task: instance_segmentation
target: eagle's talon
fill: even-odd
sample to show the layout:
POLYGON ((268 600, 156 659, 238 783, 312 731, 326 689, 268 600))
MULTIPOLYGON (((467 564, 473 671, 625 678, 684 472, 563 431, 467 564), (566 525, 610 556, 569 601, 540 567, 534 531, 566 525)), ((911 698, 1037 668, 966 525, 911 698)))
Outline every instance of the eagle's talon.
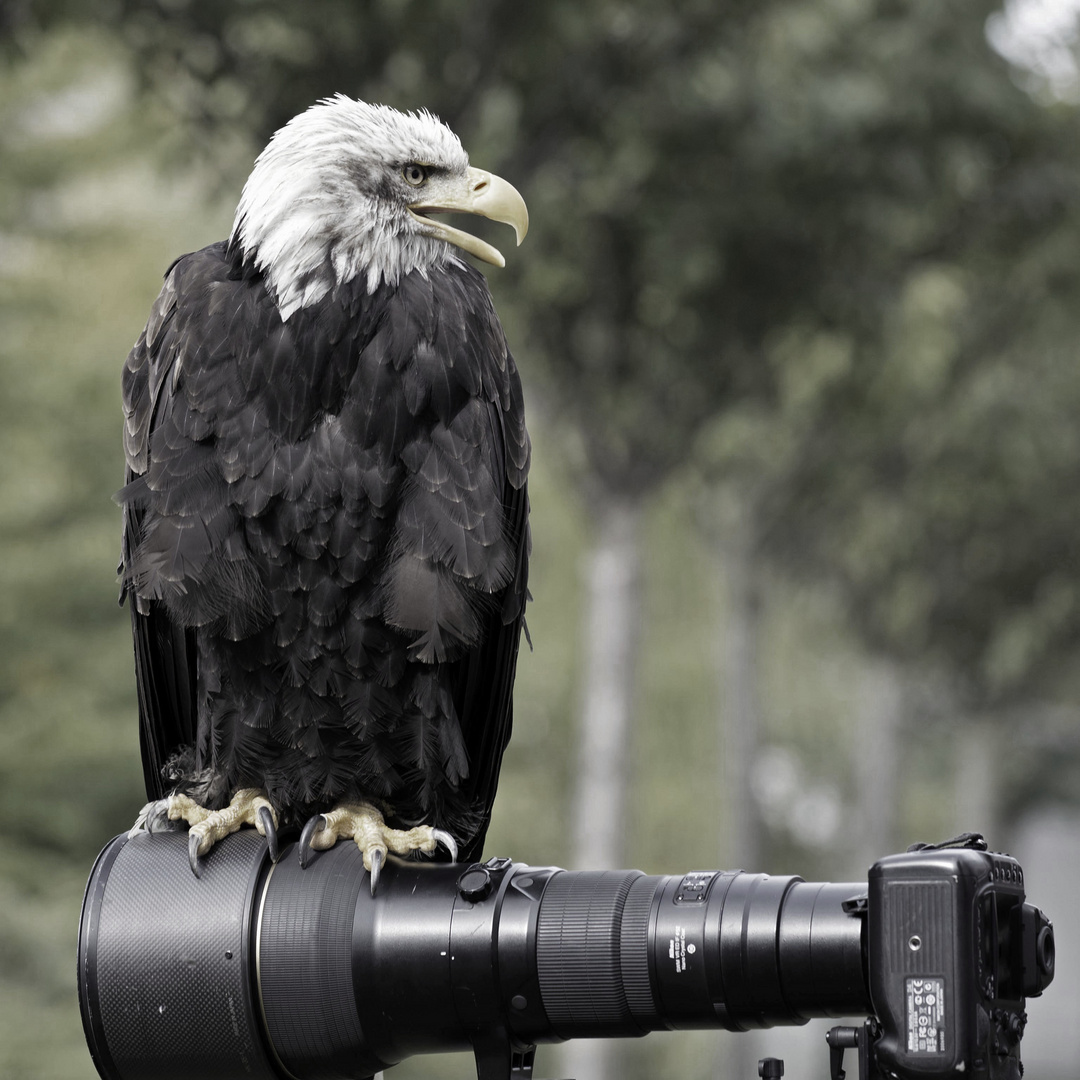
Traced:
POLYGON ((370 873, 370 892, 372 897, 375 896, 377 887, 381 874, 381 870, 384 863, 385 854, 383 850, 378 847, 371 851, 369 856, 371 864, 370 873))
POLYGON ((326 828, 326 820, 323 814, 314 814, 304 825, 298 845, 298 852, 301 868, 306 869, 310 862, 313 850, 311 840, 316 833, 326 828))
POLYGON ((433 829, 433 836, 436 843, 441 843, 446 849, 450 856, 450 860, 453 864, 458 862, 458 850, 456 842, 450 834, 442 830, 437 829, 433 829))
POLYGON ((259 806, 256 816, 258 831, 266 838, 268 850, 272 863, 276 863, 280 857, 280 853, 277 832, 272 811, 269 806, 259 806))
POLYGON ((236 791, 227 806, 219 810, 209 810, 186 795, 175 793, 143 810, 154 809, 145 823, 152 829, 181 829, 186 823, 189 833, 189 863, 194 874, 199 877, 205 868, 204 858, 216 843, 246 825, 253 826, 267 838, 272 858, 276 858, 278 847, 275 812, 264 793, 257 789, 245 788, 236 791))
POLYGON ((425 825, 404 830, 388 827, 379 808, 365 802, 342 803, 324 813, 315 815, 307 821, 302 832, 298 851, 302 868, 309 864, 312 851, 327 851, 342 839, 351 838, 362 855, 364 868, 372 875, 371 887, 374 892, 389 852, 403 857, 418 852, 431 855, 439 843, 443 844, 453 860, 457 861, 457 845, 453 838, 444 831, 425 825))
POLYGON ((200 857, 199 850, 202 838, 198 833, 191 831, 189 835, 188 850, 190 867, 196 878, 200 878, 205 865, 204 860, 200 857))

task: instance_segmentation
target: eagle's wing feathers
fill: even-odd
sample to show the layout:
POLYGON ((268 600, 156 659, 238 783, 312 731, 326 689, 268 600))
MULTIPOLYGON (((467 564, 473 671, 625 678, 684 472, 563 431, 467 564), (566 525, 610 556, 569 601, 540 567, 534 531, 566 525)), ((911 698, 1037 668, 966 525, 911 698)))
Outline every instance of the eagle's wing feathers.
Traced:
POLYGON ((236 638, 268 619, 268 598, 253 565, 244 556, 236 486, 228 484, 239 466, 255 490, 245 492, 253 501, 263 496, 266 482, 258 482, 272 454, 265 412, 252 404, 242 377, 265 360, 260 329, 273 321, 273 306, 265 297, 261 310, 251 299, 253 291, 231 277, 223 243, 174 261, 144 330, 127 358, 122 376, 126 485, 117 495, 123 509, 122 593, 131 603, 144 777, 149 798, 161 798, 166 789, 162 771, 171 757, 198 739, 197 666, 197 627, 214 626, 236 638), (232 423, 222 423, 223 412, 234 416, 232 423))
MULTIPOLYGON (((399 454, 406 471, 383 590, 385 616, 390 624, 415 634, 409 653, 414 659, 446 665, 468 773, 462 772, 460 793, 468 809, 468 826, 458 825, 464 859, 481 852, 511 725, 513 681, 525 607, 529 545, 526 476, 530 449, 524 427, 520 383, 481 275, 463 268, 462 272, 427 280, 414 275, 403 282, 398 298, 408 313, 388 320, 389 339, 374 338, 371 346, 411 350, 402 366, 406 400, 410 413, 434 415, 436 422, 416 426, 399 454)), ((441 748, 450 773, 459 769, 449 748, 441 748)))
POLYGON ((507 528, 513 540, 515 561, 512 579, 505 592, 502 604, 488 614, 480 647, 458 663, 453 692, 458 714, 462 718, 463 736, 472 768, 466 784, 469 798, 481 825, 473 839, 463 845, 462 858, 467 861, 480 857, 497 787, 503 754, 512 733, 512 696, 519 644, 524 625, 530 543, 527 490, 523 484, 516 488, 510 486, 505 509, 507 528))
MULTIPOLYGON (((243 457, 248 474, 264 462, 263 484, 284 483, 284 477, 267 477, 269 435, 252 409, 253 424, 238 434, 242 449, 216 437, 240 428, 234 416, 250 398, 241 382, 246 359, 270 365, 283 346, 266 331, 273 305, 254 306, 247 298, 254 291, 229 278, 221 244, 178 260, 171 269, 147 327, 130 355, 124 371, 125 443, 129 481, 118 497, 125 508, 124 583, 144 615, 151 601, 162 603, 179 626, 220 626, 232 637, 245 635, 267 621, 267 598, 254 566, 244 557, 242 519, 228 481, 231 452, 243 457), (232 339, 225 330, 238 306, 246 304, 250 319, 247 333, 232 339), (250 343, 247 350, 237 348, 237 343, 250 343)), ((264 395, 272 402, 290 395, 264 395)))
MULTIPOLYGON (((166 794, 162 769, 179 746, 194 743, 196 724, 195 685, 196 671, 193 632, 176 625, 159 605, 131 595, 130 602, 140 723, 140 746, 147 797, 155 801, 166 794)), ((125 419, 124 434, 127 486, 121 494, 123 506, 122 556, 120 567, 122 582, 121 600, 134 589, 130 571, 142 538, 145 507, 124 496, 148 468, 150 434, 172 358, 162 357, 161 340, 176 311, 175 263, 170 268, 146 326, 126 360, 122 380, 125 419)))

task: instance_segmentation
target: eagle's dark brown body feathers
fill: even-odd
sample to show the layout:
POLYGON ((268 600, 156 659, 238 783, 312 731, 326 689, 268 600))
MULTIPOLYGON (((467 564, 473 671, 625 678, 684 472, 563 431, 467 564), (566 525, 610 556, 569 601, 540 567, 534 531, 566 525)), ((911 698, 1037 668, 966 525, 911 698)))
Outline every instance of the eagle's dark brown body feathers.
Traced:
POLYGON ((341 799, 374 798, 389 807, 391 824, 425 821, 455 834, 466 858, 480 853, 511 722, 511 692, 525 604, 528 549, 526 474, 530 462, 520 383, 482 276, 455 258, 368 291, 364 278, 347 281, 283 319, 262 275, 237 247, 220 243, 176 261, 126 366, 123 381, 128 482, 124 489, 123 583, 132 609, 145 779, 151 799, 177 788, 217 808, 239 787, 264 788, 283 822, 297 823, 341 799))

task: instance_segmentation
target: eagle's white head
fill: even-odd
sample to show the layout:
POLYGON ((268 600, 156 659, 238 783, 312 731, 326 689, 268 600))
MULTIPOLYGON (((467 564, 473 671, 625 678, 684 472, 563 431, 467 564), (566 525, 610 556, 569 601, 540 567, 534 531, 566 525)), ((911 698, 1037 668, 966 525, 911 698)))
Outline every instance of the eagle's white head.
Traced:
POLYGON ((278 130, 259 156, 241 196, 234 221, 232 243, 263 272, 283 318, 323 297, 336 285, 362 276, 370 293, 383 281, 392 284, 414 269, 423 272, 457 258, 455 247, 496 265, 505 265, 501 253, 480 239, 424 215, 451 211, 477 214, 513 225, 519 244, 528 228, 527 209, 517 190, 497 176, 469 167, 468 157, 455 133, 428 112, 405 113, 338 95, 319 102, 278 130))

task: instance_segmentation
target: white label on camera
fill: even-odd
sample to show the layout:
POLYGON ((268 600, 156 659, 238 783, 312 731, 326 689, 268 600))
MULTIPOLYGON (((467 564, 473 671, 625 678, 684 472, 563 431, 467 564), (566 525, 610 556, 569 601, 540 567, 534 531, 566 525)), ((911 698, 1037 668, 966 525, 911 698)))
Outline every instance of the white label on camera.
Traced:
POLYGON ((942 1054, 946 1052, 945 1039, 945 979, 938 977, 909 977, 906 981, 907 1019, 907 1048, 909 1053, 942 1054))

